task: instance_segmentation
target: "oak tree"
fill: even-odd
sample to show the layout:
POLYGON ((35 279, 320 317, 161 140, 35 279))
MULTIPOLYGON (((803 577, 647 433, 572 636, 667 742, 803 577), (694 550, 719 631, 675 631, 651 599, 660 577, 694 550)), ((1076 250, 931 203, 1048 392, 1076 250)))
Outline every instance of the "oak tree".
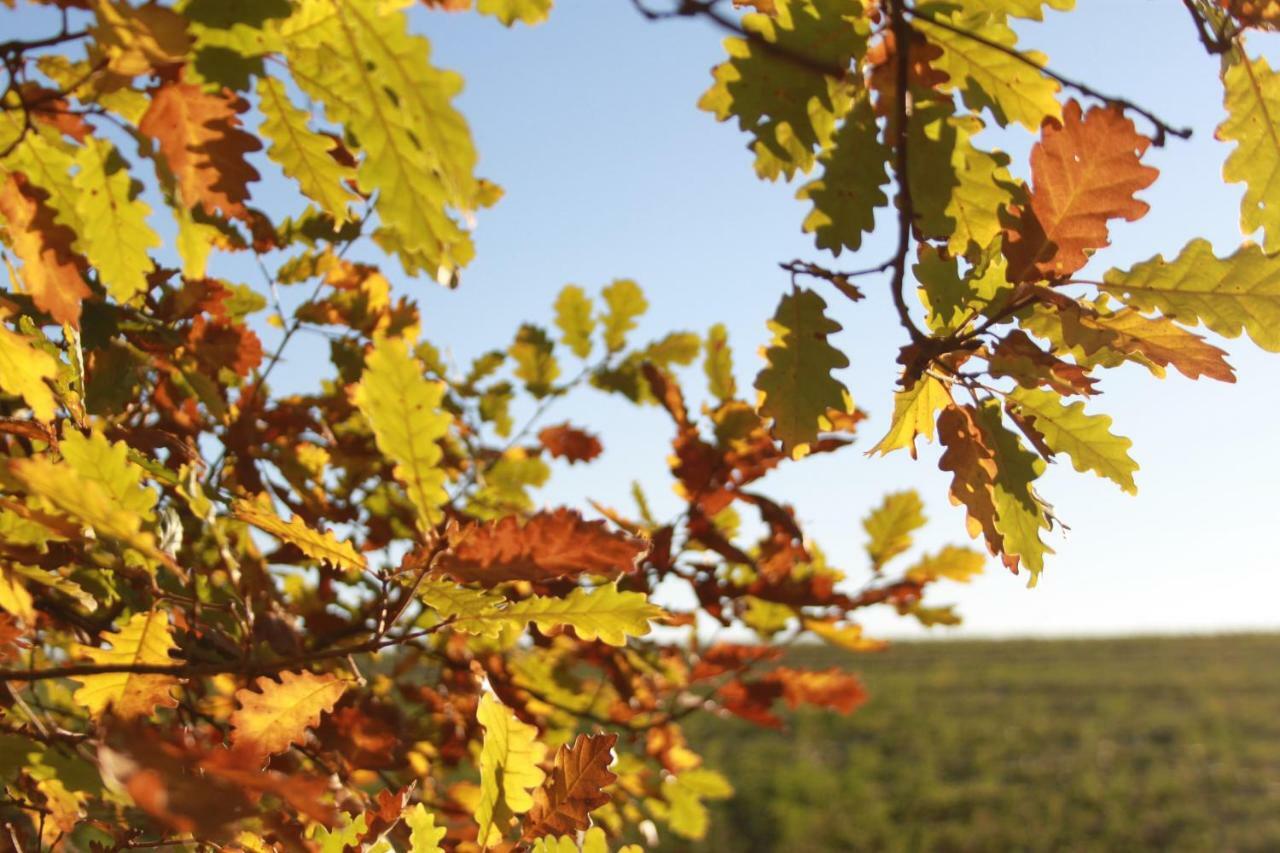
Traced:
MULTIPOLYGON (((1019 47, 1017 21, 1070 11, 1072 0, 687 0, 660 8, 633 1, 643 19, 704 18, 727 31, 726 52, 698 106, 744 131, 761 179, 796 179, 816 257, 790 262, 753 388, 739 387, 725 327, 637 341, 634 332, 649 303, 635 281, 562 289, 545 315, 510 331, 475 322, 494 348, 465 366, 443 357, 413 296, 426 277, 455 288, 474 254, 471 226, 502 193, 480 174, 467 121, 454 104, 462 79, 432 62, 429 42, 409 29, 405 0, 3 0, 25 33, 0 42, 0 239, 7 280, 0 304, 0 821, 15 849, 121 850, 170 844, 209 849, 608 851, 668 834, 696 840, 707 828, 706 804, 733 789, 686 744, 679 722, 692 713, 732 715, 776 727, 782 705, 854 711, 866 694, 849 672, 799 670, 778 659, 785 644, 812 639, 863 654, 883 645, 861 631, 860 610, 882 607, 930 625, 959 619, 926 596, 935 584, 970 580, 990 558, 1033 579, 1045 569, 1055 518, 1036 481, 1056 459, 1135 491, 1130 444, 1093 405, 1104 373, 1125 364, 1231 383, 1227 357, 1202 331, 1280 351, 1280 75, 1248 46, 1253 33, 1280 28, 1277 0, 1183 0, 1188 24, 1221 64, 1222 121, 1223 178, 1244 185, 1240 247, 1220 258, 1204 239, 1088 281, 1078 273, 1109 241, 1111 223, 1144 216, 1143 191, 1160 177, 1143 155, 1188 135, 1135 102, 1057 73, 1047 56, 1019 47), (832 566, 781 496, 761 490, 769 471, 847 449, 864 417, 836 372, 850 362, 831 334, 864 320, 855 304, 869 288, 889 289, 903 333, 890 430, 865 442, 873 454, 916 451, 930 441, 978 547, 950 545, 909 565, 902 558, 925 519, 920 495, 895 490, 865 517, 866 567, 832 566), (670 470, 682 508, 673 518, 656 518, 638 486, 632 508, 544 505, 537 493, 557 468, 592 464, 611 440, 579 421, 546 422, 567 396, 609 394, 670 416, 670 470), (278 368, 300 334, 325 337, 331 355, 311 393, 277 392, 278 368), (825 254, 858 253, 881 208, 897 239, 892 256, 842 271, 825 254), (990 125, 1034 136, 1028 165, 976 141, 990 125), (219 273, 224 257, 248 258, 262 279, 248 286, 219 273), (707 643, 705 625, 732 626, 760 641, 707 643), (657 588, 684 587, 696 607, 663 606, 657 588), (286 312, 283 290, 306 294, 286 312)), ((524 27, 554 13, 548 0, 423 0, 436 13, 473 11, 524 27)))

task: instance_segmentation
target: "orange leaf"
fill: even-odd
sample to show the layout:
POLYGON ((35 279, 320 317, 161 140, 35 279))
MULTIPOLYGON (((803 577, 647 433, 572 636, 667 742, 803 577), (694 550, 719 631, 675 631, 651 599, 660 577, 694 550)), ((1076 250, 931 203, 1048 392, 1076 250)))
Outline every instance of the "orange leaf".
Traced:
POLYGON ((49 193, 27 182, 25 175, 11 172, 0 185, 0 214, 7 223, 10 246, 23 264, 23 282, 38 308, 47 313, 56 321, 78 327, 82 300, 91 294, 82 274, 83 262, 72 250, 76 235, 70 228, 56 222, 54 210, 45 203, 49 193))
POLYGON ((523 523, 511 515, 491 524, 469 524, 452 533, 453 547, 439 557, 435 570, 463 582, 477 582, 489 587, 513 580, 544 581, 590 574, 613 578, 634 571, 636 562, 648 549, 638 538, 608 530, 602 521, 584 521, 577 512, 563 508, 555 511, 538 513, 523 523))
POLYGON ((164 83, 153 92, 151 105, 137 126, 140 132, 155 139, 177 181, 182 202, 190 207, 201 206, 208 213, 220 212, 227 217, 250 219, 244 203, 249 197, 248 184, 259 179, 259 173, 245 160, 245 155, 262 148, 258 139, 241 129, 238 114, 248 109, 248 103, 228 90, 221 93, 209 93, 195 85, 176 80, 164 83))
MULTIPOLYGON (((983 434, 971 407, 953 405, 943 410, 936 423, 940 442, 946 448, 939 461, 939 469, 953 473, 950 495, 953 504, 964 506, 967 512, 967 526, 972 537, 982 533, 992 555, 1003 555, 1003 537, 996 528, 996 509, 992 490, 996 467, 993 453, 983 440, 983 434)), ((1006 565, 1016 571, 1017 559, 1003 556, 1006 565)))
POLYGON ((1007 277, 1012 282, 1066 277, 1084 266, 1092 252, 1108 245, 1108 219, 1138 220, 1150 209, 1147 204, 1134 198, 1134 194, 1152 184, 1159 170, 1141 164, 1140 158, 1150 143, 1117 106, 1095 107, 1082 116, 1081 106, 1074 99, 1065 106, 1062 123, 1046 118, 1041 130, 1041 139, 1030 152, 1033 184, 1030 207, 1014 214, 1020 219, 1007 232, 1005 254, 1009 261, 1007 277))
POLYGON ((567 459, 570 463, 588 462, 600 455, 603 449, 600 441, 594 435, 565 423, 560 425, 547 427, 540 431, 538 435, 539 440, 553 457, 567 459))
POLYGON ((782 687, 782 696, 788 706, 794 709, 803 703, 835 709, 846 715, 865 703, 867 695, 862 683, 854 676, 835 667, 820 671, 814 670, 803 670, 781 667, 770 672, 765 680, 780 683, 782 687))
POLYGON ((525 838, 534 838, 545 835, 567 835, 590 827, 589 812, 606 804, 611 797, 602 790, 618 778, 607 768, 613 759, 612 750, 617 740, 617 734, 579 735, 571 746, 562 745, 556 752, 553 767, 543 784, 534 793, 534 804, 525 821, 525 838))
POLYGON ((264 675, 255 681, 260 693, 243 687, 234 696, 241 707, 230 716, 232 744, 238 749, 261 758, 283 752, 303 738, 307 729, 318 724, 322 713, 330 711, 346 690, 348 683, 331 674, 317 675, 306 671, 298 673, 280 672, 281 682, 277 682, 264 675))

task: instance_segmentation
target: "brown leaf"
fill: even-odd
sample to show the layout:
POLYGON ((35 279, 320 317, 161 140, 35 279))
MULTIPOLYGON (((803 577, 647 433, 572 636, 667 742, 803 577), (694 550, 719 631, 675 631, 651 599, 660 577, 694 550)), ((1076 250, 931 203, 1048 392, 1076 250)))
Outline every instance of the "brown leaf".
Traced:
POLYGON ((1041 349, 1024 331, 1014 330, 1001 340, 991 355, 989 361, 990 372, 993 377, 1010 377, 1025 387, 1032 388, 1042 386, 1053 390, 1062 395, 1082 394, 1089 395, 1098 393, 1094 388, 1097 380, 1089 376, 1084 368, 1064 361, 1041 349))
POLYGON ((524 837, 530 839, 546 835, 566 835, 591 827, 589 812, 608 803, 610 796, 602 790, 612 784, 618 777, 607 769, 613 758, 612 750, 617 740, 617 734, 579 735, 571 746, 563 745, 557 750, 552 768, 541 787, 534 791, 534 803, 525 820, 524 837))
POLYGON ((488 587, 514 580, 547 581, 559 578, 574 578, 587 574, 613 578, 634 571, 636 563, 648 548, 639 538, 611 531, 601 521, 586 521, 575 511, 562 508, 551 512, 540 512, 523 523, 513 515, 489 524, 470 523, 450 532, 452 547, 438 558, 434 571, 449 575, 463 583, 476 582, 488 587))
POLYGON ((262 149, 258 139, 240 128, 239 114, 248 109, 248 104, 229 90, 218 93, 210 93, 195 85, 173 79, 153 91, 151 105, 137 126, 140 132, 155 139, 178 184, 182 202, 190 207, 200 206, 208 214, 221 213, 227 217, 249 219, 249 213, 244 203, 249 197, 248 184, 259 179, 259 174, 245 159, 246 154, 262 149))
POLYGON ((24 638, 24 630, 20 626, 16 617, 8 613, 0 612, 0 663, 16 660, 25 648, 29 645, 24 638))
POLYGON ((1041 140, 1031 150, 1033 187, 1029 209, 1015 212, 1015 224, 1008 231, 1004 250, 1009 262, 1007 277, 1012 282, 1065 278, 1085 265, 1092 252, 1109 244, 1107 221, 1119 217, 1133 222, 1143 216, 1150 207, 1133 196, 1156 180, 1158 170, 1141 164, 1140 158, 1150 143, 1117 106, 1094 107, 1085 115, 1074 99, 1065 106, 1062 123, 1047 118, 1041 129, 1041 140))
MULTIPOLYGON (((967 512, 967 525, 971 535, 983 534, 990 552, 994 555, 1003 554, 1003 537, 995 527, 996 511, 992 489, 997 470, 993 452, 984 442, 982 430, 971 407, 952 405, 943 410, 937 421, 938 438, 945 449, 939 461, 940 469, 953 474, 949 495, 953 504, 964 506, 967 512)), ((1011 558, 1005 556, 1006 566, 1011 558)))
POLYGON ((594 435, 565 423, 560 425, 547 427, 540 431, 538 435, 539 440, 553 457, 567 459, 570 463, 588 462, 600 455, 603 449, 600 441, 594 435))
POLYGON ((55 211, 45 203, 49 196, 47 192, 29 183, 22 173, 11 173, 0 185, 0 214, 6 222, 10 245, 14 253, 22 262, 22 277, 25 288, 39 309, 47 313, 56 321, 78 327, 82 300, 91 295, 83 275, 84 263, 72 249, 76 236, 71 229, 55 221, 55 211))

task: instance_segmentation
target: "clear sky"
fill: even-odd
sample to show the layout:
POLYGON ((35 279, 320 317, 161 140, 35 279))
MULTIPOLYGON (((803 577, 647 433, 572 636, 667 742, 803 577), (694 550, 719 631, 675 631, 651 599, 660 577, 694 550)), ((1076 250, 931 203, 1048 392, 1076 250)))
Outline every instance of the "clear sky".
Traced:
MULTIPOLYGON (((460 100, 481 152, 481 172, 507 190, 501 204, 479 216, 477 260, 464 271, 461 289, 449 292, 426 280, 395 282, 422 301, 425 335, 463 365, 481 351, 506 345, 522 320, 550 324, 554 295, 569 281, 595 291, 616 277, 635 278, 652 303, 639 338, 726 323, 735 349, 739 386, 750 387, 767 334, 765 323, 789 281, 776 263, 798 257, 846 269, 878 263, 892 252, 893 229, 878 230, 857 256, 829 257, 799 230, 806 206, 794 200, 794 186, 759 182, 752 172, 744 135, 694 106, 722 54, 722 32, 701 21, 645 22, 626 0, 559 0, 548 23, 507 30, 491 19, 412 8, 414 28, 431 38, 434 63, 463 73, 467 86, 460 100)), ((1223 343, 1239 373, 1237 385, 1188 381, 1175 372, 1161 382, 1137 366, 1109 372, 1089 410, 1113 415, 1116 431, 1134 439, 1140 492, 1135 498, 1065 462, 1052 466, 1039 488, 1071 530, 1050 535, 1055 554, 1036 590, 994 565, 972 585, 938 584, 930 601, 957 604, 967 623, 949 634, 1011 635, 1277 629, 1280 586, 1276 492, 1280 471, 1277 389, 1280 359, 1237 339, 1223 343)), ((1240 185, 1224 186, 1219 175, 1227 149, 1211 138, 1222 111, 1216 60, 1206 56, 1177 0, 1078 0, 1080 10, 1023 27, 1024 45, 1045 50, 1055 70, 1142 103, 1171 123, 1195 126, 1196 138, 1150 151, 1146 159, 1163 174, 1143 196, 1153 208, 1145 220, 1112 228, 1113 248, 1100 253, 1085 275, 1180 249, 1192 236, 1207 236, 1222 255, 1238 244, 1240 185)), ((856 449, 792 466, 766 480, 765 491, 794 505, 809 534, 858 582, 865 577, 861 518, 886 492, 914 486, 923 494, 931 521, 918 543, 925 548, 966 540, 962 511, 949 505, 935 447, 927 445, 914 463, 905 453, 869 459, 856 449)), ((640 479, 660 513, 679 509, 665 467, 671 424, 656 407, 643 410, 588 389, 561 403, 548 422, 570 419, 602 434, 607 452, 592 466, 558 467, 545 502, 584 506, 587 497, 630 510, 629 483, 640 479)), ((854 363, 841 377, 870 416, 859 443, 869 448, 886 428, 896 374, 894 358, 906 336, 894 317, 885 280, 866 279, 867 301, 854 305, 824 292, 844 330, 837 341, 854 363)), ((313 387, 322 377, 328 349, 322 340, 299 335, 272 381, 280 391, 313 387)), ((1022 176, 1032 136, 1017 130, 984 134, 982 144, 1010 151, 1022 176)), ((882 637, 926 634, 890 613, 865 619, 882 637)), ((257 285, 257 272, 246 258, 226 258, 217 271, 257 285)), ((1280 66, 1280 36, 1253 35, 1250 46, 1280 66)), ((16 27, 44 33, 50 18, 27 11, 16 27)), ((279 332, 263 328, 264 345, 273 350, 279 332)), ((703 386, 696 366, 688 371, 689 387, 703 386)))

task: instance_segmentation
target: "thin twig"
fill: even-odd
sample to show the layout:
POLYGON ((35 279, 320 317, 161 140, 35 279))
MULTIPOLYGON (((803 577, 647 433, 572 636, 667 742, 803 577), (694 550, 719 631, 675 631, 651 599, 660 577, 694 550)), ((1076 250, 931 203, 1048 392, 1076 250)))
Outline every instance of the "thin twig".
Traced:
POLYGON ((902 3, 902 11, 914 18, 1004 54, 1056 81, 1063 86, 1075 90, 1081 94, 1138 114, 1148 120, 1156 129, 1152 141, 1155 146, 1163 146, 1168 135, 1188 140, 1192 135, 1192 128, 1174 127, 1139 105, 1125 98, 1103 93, 1086 84, 1056 72, 1016 49, 999 43, 978 34, 937 18, 930 14, 908 6, 902 3))
POLYGON ((895 126, 895 168, 897 187, 898 227, 898 243, 891 265, 893 272, 891 292, 900 321, 915 344, 921 342, 925 337, 911 317, 905 301, 904 291, 907 257, 910 247, 914 213, 909 174, 909 63, 910 28, 904 17, 906 11, 905 0, 894 0, 890 8, 896 55, 895 126))

